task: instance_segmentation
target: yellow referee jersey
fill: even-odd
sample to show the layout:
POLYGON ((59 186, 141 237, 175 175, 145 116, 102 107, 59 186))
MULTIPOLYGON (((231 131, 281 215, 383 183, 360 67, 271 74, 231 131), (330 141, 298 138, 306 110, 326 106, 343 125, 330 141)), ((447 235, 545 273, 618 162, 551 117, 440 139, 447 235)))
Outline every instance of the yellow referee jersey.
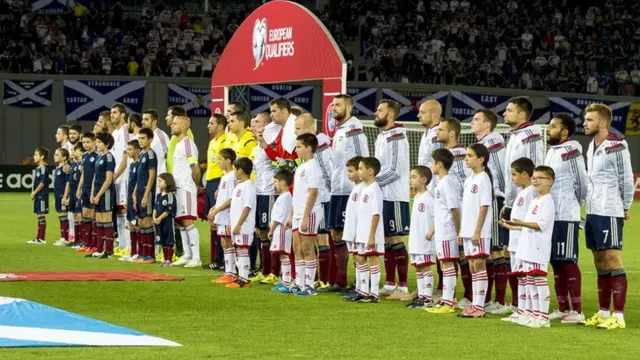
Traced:
POLYGON ((253 150, 257 144, 257 142, 254 136, 250 131, 246 131, 243 135, 235 144, 233 149, 236 153, 237 158, 244 157, 248 158, 252 155, 253 150))
POLYGON ((210 140, 207 153, 207 162, 206 181, 220 178, 224 175, 224 171, 222 171, 217 163, 217 158, 221 150, 225 148, 234 148, 235 144, 235 137, 231 137, 226 133, 225 133, 217 138, 210 140))

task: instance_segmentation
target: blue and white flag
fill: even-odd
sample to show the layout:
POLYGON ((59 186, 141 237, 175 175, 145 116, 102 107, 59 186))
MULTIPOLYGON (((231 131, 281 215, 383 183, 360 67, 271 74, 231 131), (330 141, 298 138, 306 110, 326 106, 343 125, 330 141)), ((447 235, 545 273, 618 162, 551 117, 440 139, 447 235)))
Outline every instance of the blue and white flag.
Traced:
POLYGON ((38 81, 30 81, 4 80, 3 103, 5 105, 23 108, 34 108, 50 106, 52 98, 52 80, 38 81))
POLYGON ((71 11, 70 6, 74 6, 76 2, 79 2, 86 6, 87 1, 75 0, 76 1, 62 0, 33 0, 31 4, 32 4, 32 12, 35 12, 43 14, 59 14, 69 12, 71 11))
POLYGON ((174 84, 168 84, 168 106, 181 106, 187 111, 187 115, 194 118, 198 117, 209 118, 211 115, 210 104, 211 106, 211 91, 209 87, 185 87, 174 84))
MULTIPOLYGON (((0 348, 7 347, 49 347, 72 346, 164 346, 177 347, 182 345, 171 341, 151 336, 129 329, 107 323, 30 301, 14 298, 0 297, 0 348)), ((10 276, 13 274, 0 274, 0 276, 10 276)))
POLYGON ((146 81, 128 81, 94 80, 85 81, 75 80, 64 80, 64 95, 66 118, 67 121, 97 120, 100 112, 106 110, 110 110, 113 104, 119 103, 124 105, 128 113, 141 113, 143 108, 144 93, 146 81))
POLYGON ((452 111, 452 115, 464 123, 472 120, 476 110, 484 108, 492 109, 497 113, 499 122, 503 122, 503 118, 502 115, 508 104, 508 100, 512 97, 503 95, 495 95, 479 93, 474 93, 455 91, 451 91, 452 111))
POLYGON ((420 104, 427 100, 435 100, 439 102, 445 112, 449 91, 443 91, 434 92, 424 91, 396 91, 392 89, 383 89, 383 99, 390 99, 398 102, 401 106, 401 108, 398 120, 403 121, 418 121, 418 113, 420 104))
POLYGON ((269 102, 275 98, 282 97, 288 99, 292 106, 295 105, 299 106, 308 112, 312 112, 313 90, 313 86, 307 86, 284 84, 272 84, 270 85, 251 85, 249 91, 250 102, 249 102, 251 113, 268 112, 270 107, 269 102))
POLYGON ((353 101, 353 110, 352 115, 358 117, 366 118, 373 117, 375 113, 377 105, 377 88, 347 88, 347 94, 351 96, 353 101))
POLYGON ((577 126, 576 131, 577 134, 584 134, 583 122, 584 118, 584 109, 589 105, 593 103, 599 103, 607 105, 611 108, 613 116, 612 122, 610 130, 620 136, 624 135, 629 108, 631 104, 627 102, 604 101, 596 99, 573 98, 549 97, 549 108, 550 118, 552 118, 558 113, 569 113, 576 121, 577 126))

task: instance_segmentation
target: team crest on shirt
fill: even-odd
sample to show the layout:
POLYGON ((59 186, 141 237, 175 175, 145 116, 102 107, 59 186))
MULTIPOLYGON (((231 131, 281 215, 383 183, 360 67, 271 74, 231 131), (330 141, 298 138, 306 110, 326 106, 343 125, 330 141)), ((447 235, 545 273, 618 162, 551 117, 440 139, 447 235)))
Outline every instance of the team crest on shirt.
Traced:
POLYGON ((522 198, 518 198, 516 205, 520 207, 521 206, 524 204, 524 199, 522 198))
POLYGON ((440 197, 440 192, 438 189, 436 192, 436 198, 439 199, 440 197))
POLYGON ((57 175, 61 175, 61 171, 59 169, 57 172, 57 175))
POLYGON ((533 215, 537 214, 537 213, 539 209, 538 205, 535 205, 532 210, 532 214, 535 214, 533 215))
POLYGON ((94 162, 95 160, 94 156, 93 158, 92 156, 90 159, 90 162, 94 162))
POLYGON ((425 204, 424 203, 420 203, 418 207, 418 211, 420 212, 424 212, 426 207, 425 208, 425 204))
POLYGON ((104 160, 100 160, 99 163, 101 166, 104 162, 104 160))
POLYGON ((358 202, 359 195, 360 194, 354 193, 352 197, 352 201, 356 202, 357 200, 358 202))
POLYGON ((223 182, 221 187, 222 189, 226 189, 226 183, 223 182))
POLYGON ((240 197, 242 192, 241 190, 238 190, 236 194, 236 197, 240 197))
POLYGON ((167 200, 163 200, 162 203, 163 206, 166 206, 167 204, 167 200))
POLYGON ((471 188, 471 193, 475 193, 474 194, 478 192, 478 186, 477 184, 473 184, 471 188))
POLYGON ((146 162, 146 158, 143 157, 142 159, 142 163, 145 163, 146 162))
POLYGON ((301 177, 304 177, 306 172, 306 171, 304 168, 301 173, 301 177))
POLYGON ((365 195, 362 200, 364 203, 367 203, 369 199, 369 196, 367 195, 365 195))

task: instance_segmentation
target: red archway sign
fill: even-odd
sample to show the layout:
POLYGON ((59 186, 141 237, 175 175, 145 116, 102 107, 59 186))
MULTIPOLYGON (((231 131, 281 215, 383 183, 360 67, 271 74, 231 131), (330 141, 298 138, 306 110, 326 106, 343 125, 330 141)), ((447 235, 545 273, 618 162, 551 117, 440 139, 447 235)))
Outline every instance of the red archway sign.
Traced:
POLYGON ((330 110, 333 97, 340 93, 346 93, 346 62, 331 34, 317 17, 305 7, 290 1, 274 0, 263 5, 250 14, 238 28, 223 52, 212 76, 211 91, 211 113, 222 113, 229 101, 228 92, 230 86, 323 80, 323 100, 322 105, 323 129, 331 138, 336 129, 330 110))

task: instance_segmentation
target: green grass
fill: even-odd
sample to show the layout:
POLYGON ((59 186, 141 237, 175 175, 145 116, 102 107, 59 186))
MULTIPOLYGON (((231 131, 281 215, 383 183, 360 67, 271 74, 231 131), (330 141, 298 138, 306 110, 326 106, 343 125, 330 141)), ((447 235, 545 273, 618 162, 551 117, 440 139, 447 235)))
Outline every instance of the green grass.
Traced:
MULTIPOLYGON (((27 194, 2 194, 0 198, 0 272, 25 271, 98 270, 139 269, 182 276, 186 280, 179 282, 29 282, 0 283, 0 296, 23 298, 126 327, 183 344, 182 348, 33 348, 0 350, 0 359, 25 359, 45 357, 49 360, 77 358, 96 359, 165 359, 173 358, 196 359, 219 358, 383 358, 387 359, 454 358, 561 358, 571 356, 576 358, 637 357, 640 317, 639 261, 640 247, 636 241, 640 234, 640 204, 636 204, 625 230, 625 257, 629 283, 626 317, 627 330, 607 331, 554 323, 551 329, 530 329, 504 323, 494 316, 476 320, 460 319, 452 315, 432 315, 423 311, 404 308, 404 304, 387 301, 377 305, 345 303, 338 295, 324 294, 309 299, 272 293, 267 286, 256 286, 250 289, 231 290, 209 283, 217 274, 198 269, 169 268, 164 270, 157 266, 132 264, 111 260, 86 259, 66 248, 27 245, 26 241, 34 237, 36 222, 27 194)), ((588 316, 597 309, 597 293, 591 256, 581 240, 584 308, 588 316)), ((48 216, 48 244, 59 237, 57 220, 54 214, 48 216)), ((208 235, 205 223, 199 223, 201 234, 208 235)), ((203 258, 208 258, 208 250, 203 247, 203 258)), ((412 273, 410 285, 416 284, 412 273)))

